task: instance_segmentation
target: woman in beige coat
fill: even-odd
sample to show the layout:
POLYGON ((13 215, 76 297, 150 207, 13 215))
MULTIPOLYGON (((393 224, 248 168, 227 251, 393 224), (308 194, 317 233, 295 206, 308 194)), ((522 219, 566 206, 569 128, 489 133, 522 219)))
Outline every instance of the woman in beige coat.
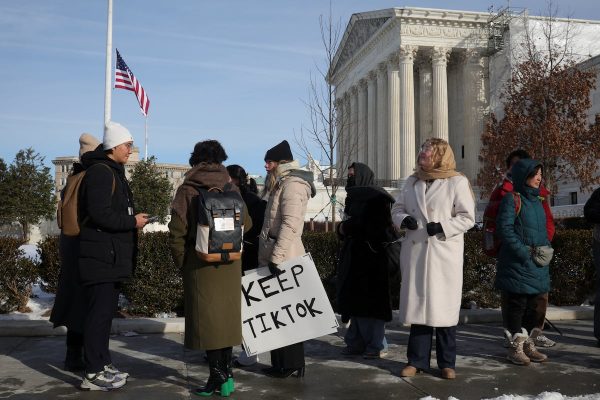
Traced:
MULTIPOLYGON (((186 174, 184 181, 177 191, 172 204, 172 214, 169 226, 169 243, 175 263, 183 270, 185 323, 185 347, 196 350, 206 350, 210 371, 210 375, 206 386, 195 390, 195 394, 206 396, 216 391, 226 397, 233 389, 233 379, 231 365, 232 347, 242 342, 241 325, 241 261, 214 263, 202 261, 195 252, 198 198, 198 188, 210 189, 215 188, 238 191, 237 187, 230 183, 230 178, 226 169, 222 164, 228 157, 218 141, 208 140, 196 144, 190 159, 191 168, 186 174)), ((244 209, 244 229, 251 229, 251 224, 247 213, 244 209)))
MULTIPOLYGON (((267 151, 265 157, 265 167, 268 173, 266 185, 269 195, 265 213, 265 217, 259 240, 259 265, 268 267, 274 275, 280 273, 277 265, 306 253, 301 240, 304 223, 304 217, 308 201, 316 192, 313 182, 313 174, 309 171, 300 170, 298 162, 294 161, 288 142, 284 141, 267 151)), ((299 377, 303 376, 305 365, 303 343, 301 342, 271 351, 271 367, 264 370, 266 374, 273 377, 282 378, 288 377, 295 373, 299 377)))
POLYGON ((444 139, 432 138, 424 143, 419 154, 415 173, 408 178, 392 209, 392 220, 397 227, 407 229, 405 239, 402 243, 400 260, 402 280, 399 315, 402 323, 411 325, 407 354, 408 364, 401 372, 401 376, 413 376, 420 370, 427 370, 429 366, 432 338, 434 328, 436 333, 436 349, 437 363, 443 378, 451 379, 455 377, 456 343, 455 337, 461 301, 463 273, 464 233, 474 225, 475 202, 468 179, 457 171, 452 149, 444 139))

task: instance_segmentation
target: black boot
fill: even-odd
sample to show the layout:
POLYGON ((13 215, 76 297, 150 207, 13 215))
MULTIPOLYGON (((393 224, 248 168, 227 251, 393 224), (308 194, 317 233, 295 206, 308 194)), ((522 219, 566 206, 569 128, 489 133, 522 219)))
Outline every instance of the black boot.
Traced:
POLYGON ((221 350, 210 350, 206 352, 209 364, 210 374, 205 386, 194 390, 194 394, 201 396, 211 396, 214 392, 219 392, 220 395, 225 397, 229 396, 230 391, 229 390, 227 374, 227 368, 222 359, 222 355, 221 350))
POLYGON ((233 380, 232 358, 232 348, 230 347, 223 350, 225 365, 226 365, 227 377, 227 383, 229 392, 232 393, 235 391, 234 378, 233 380))
POLYGON ((83 358, 83 346, 67 346, 66 357, 65 356, 64 369, 66 371, 70 371, 74 372, 77 371, 81 371, 85 369, 85 364, 83 358))

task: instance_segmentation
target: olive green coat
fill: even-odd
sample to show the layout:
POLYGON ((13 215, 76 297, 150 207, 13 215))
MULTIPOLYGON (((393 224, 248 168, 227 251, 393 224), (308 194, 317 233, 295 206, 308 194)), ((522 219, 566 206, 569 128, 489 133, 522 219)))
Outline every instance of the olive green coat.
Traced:
MULTIPOLYGON (((200 260, 195 251, 197 203, 197 195, 193 198, 188 193, 187 224, 173 211, 169 225, 169 243, 175 263, 182 269, 184 289, 185 333, 184 344, 186 348, 197 350, 212 350, 235 346, 242 342, 241 323, 241 260, 225 264, 208 263, 200 260)), ((245 209, 244 216, 244 231, 251 229, 252 223, 245 209)), ((176 196, 185 196, 184 191, 178 191, 176 196)))

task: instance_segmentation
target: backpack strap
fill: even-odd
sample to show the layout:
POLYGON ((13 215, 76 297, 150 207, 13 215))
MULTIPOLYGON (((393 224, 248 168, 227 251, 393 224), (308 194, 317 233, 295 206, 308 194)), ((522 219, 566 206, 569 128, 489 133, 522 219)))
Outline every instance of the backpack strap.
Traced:
POLYGON ((514 202, 515 204, 515 212, 516 216, 518 216, 521 210, 521 198, 519 193, 514 191, 510 193, 512 193, 514 202))

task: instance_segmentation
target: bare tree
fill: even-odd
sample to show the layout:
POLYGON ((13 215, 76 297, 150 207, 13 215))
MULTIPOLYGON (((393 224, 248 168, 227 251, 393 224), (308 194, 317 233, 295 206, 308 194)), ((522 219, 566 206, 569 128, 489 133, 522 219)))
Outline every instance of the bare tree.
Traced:
POLYGON ((492 113, 483 134, 480 159, 484 163, 477 181, 484 189, 488 193, 500 179, 504 168, 504 160, 507 154, 516 148, 526 149, 543 164, 547 186, 556 194, 559 182, 579 181, 581 189, 585 190, 600 182, 597 159, 600 155, 600 144, 597 139, 600 128, 599 120, 590 125, 587 118, 587 111, 591 105, 589 96, 596 83, 596 71, 580 69, 573 55, 574 25, 569 21, 559 23, 556 18, 557 10, 553 3, 548 2, 548 15, 533 27, 525 20, 525 33, 520 54, 512 54, 520 59, 512 71, 501 97, 504 103, 504 116, 500 120, 492 113))
POLYGON ((340 112, 342 99, 337 99, 338 106, 336 106, 335 88, 332 82, 334 60, 342 31, 340 21, 334 23, 330 2, 329 14, 325 19, 322 14, 319 18, 321 37, 324 53, 322 64, 316 64, 316 73, 311 73, 308 98, 305 102, 310 118, 310 124, 306 126, 302 125, 300 135, 296 135, 296 141, 309 162, 315 159, 310 150, 316 147, 320 153, 321 158, 327 165, 316 164, 319 171, 323 176, 326 190, 330 200, 325 206, 331 208, 332 224, 336 222, 337 191, 345 181, 342 177, 351 162, 350 158, 355 144, 351 144, 344 136, 349 130, 351 119, 347 112, 340 112))

